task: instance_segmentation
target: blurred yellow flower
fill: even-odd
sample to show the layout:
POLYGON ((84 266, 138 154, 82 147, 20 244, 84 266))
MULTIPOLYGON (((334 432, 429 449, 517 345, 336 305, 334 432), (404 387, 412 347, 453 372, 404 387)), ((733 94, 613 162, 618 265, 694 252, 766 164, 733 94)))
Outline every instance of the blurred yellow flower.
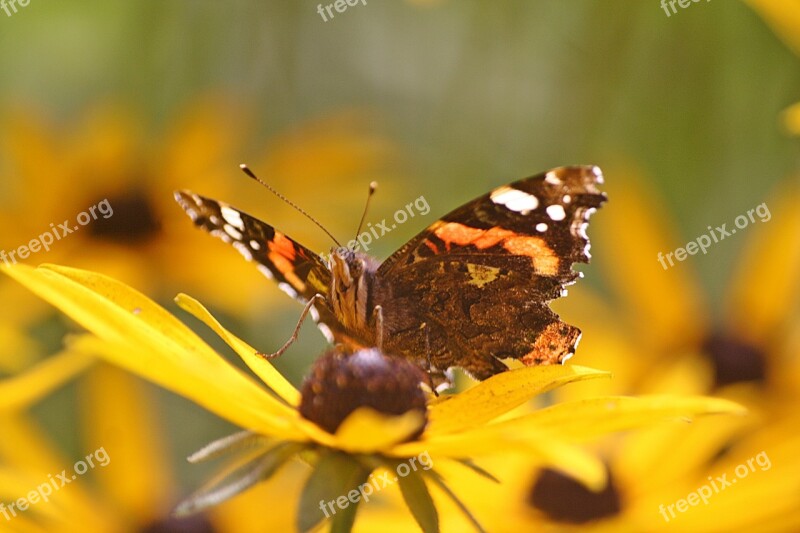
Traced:
POLYGON ((616 209, 594 227, 600 241, 613 243, 613 247, 597 247, 598 264, 604 265, 613 296, 600 299, 585 288, 575 289, 563 305, 583 328, 582 363, 613 369, 615 380, 590 382, 579 389, 567 388, 554 392, 556 399, 573 401, 599 394, 718 394, 748 406, 752 417, 703 419, 686 428, 662 427, 607 441, 598 450, 606 461, 611 484, 599 497, 563 475, 538 470, 521 460, 482 464, 506 482, 486 498, 488 510, 512 502, 503 515, 516 516, 518 523, 563 530, 571 524, 580 529, 631 531, 674 529, 685 531, 727 531, 751 528, 767 531, 794 531, 800 519, 800 501, 784 496, 800 489, 800 459, 796 457, 800 374, 800 347, 798 302, 800 259, 800 216, 796 209, 800 194, 794 182, 780 184, 765 202, 771 218, 748 229, 743 253, 735 267, 720 318, 714 320, 688 260, 664 270, 656 254, 675 249, 678 242, 668 215, 643 184, 636 169, 628 166, 609 173, 625 178, 610 183, 616 209), (709 503, 680 512, 667 508, 720 476, 735 477, 736 468, 760 456, 765 466, 756 468, 733 488, 715 493, 709 503))
MULTIPOLYGON (((470 457, 514 451, 524 453, 538 464, 563 472, 598 491, 606 482, 605 467, 590 454, 571 443, 614 431, 643 426, 663 419, 711 413, 740 412, 736 403, 704 397, 598 398, 559 405, 514 418, 509 413, 539 393, 573 381, 603 376, 602 372, 575 366, 524 368, 497 375, 460 394, 438 399, 425 406, 387 414, 356 405, 340 414, 339 427, 332 428, 324 420, 336 404, 336 392, 346 381, 341 374, 311 376, 303 395, 252 348, 223 328, 198 302, 182 294, 175 301, 221 336, 268 388, 269 392, 227 363, 178 320, 143 295, 107 277, 80 270, 51 266, 34 269, 20 265, 2 270, 92 332, 71 339, 71 347, 98 356, 184 396, 249 431, 210 444, 193 458, 201 461, 232 449, 249 448, 248 461, 230 476, 191 498, 179 509, 188 513, 221 502, 271 475, 298 454, 316 465, 303 490, 298 516, 299 529, 307 532, 326 517, 322 503, 336 499, 367 480, 374 469, 399 468, 400 463, 415 457, 456 461, 470 468, 470 457), (333 396, 317 405, 307 396, 326 394, 325 380, 335 383, 333 396)), ((438 529, 438 517, 427 484, 436 486, 456 502, 460 501, 432 468, 424 477, 417 471, 397 481, 415 519, 426 529, 438 529)), ((337 503, 342 512, 332 517, 337 527, 349 528, 354 520, 356 504, 345 510, 337 503)), ((366 367, 379 369, 381 355, 369 350, 346 359, 367 358, 366 367)), ((469 517, 469 512, 459 502, 457 506, 469 517)), ((342 402, 349 396, 339 393, 342 402)))
MULTIPOLYGON (((615 245, 596 252, 618 304, 613 308, 579 287, 564 305, 578 318, 585 332, 582 356, 585 363, 613 369, 616 378, 606 393, 679 392, 689 393, 710 392, 726 395, 769 417, 779 417, 797 405, 800 364, 797 358, 797 326, 800 322, 800 230, 800 215, 796 208, 800 199, 800 192, 794 180, 779 185, 763 202, 770 215, 734 237, 745 240, 741 257, 733 266, 729 288, 718 313, 709 312, 704 290, 693 274, 690 260, 665 270, 656 258, 658 253, 676 249, 677 240, 668 215, 641 183, 637 170, 620 167, 617 194, 616 210, 595 226, 599 238, 615 245)), ((707 256, 695 256, 707 260, 715 251, 710 249, 707 256)))
MULTIPOLYGON (((121 106, 105 105, 88 110, 81 119, 57 127, 32 109, 19 108, 3 113, 0 122, 0 171, 4 176, 0 208, 0 223, 5 229, 0 238, 0 264, 58 262, 99 270, 158 296, 173 296, 164 288, 179 286, 232 313, 256 305, 262 308, 279 299, 268 284, 236 254, 221 245, 217 249, 195 233, 171 198, 173 189, 191 187, 225 199, 245 198, 255 185, 240 174, 237 167, 248 148, 240 147, 248 127, 241 111, 221 98, 208 96, 188 106, 163 133, 155 134, 135 115, 121 106)), ((316 119, 278 136, 258 150, 260 170, 274 185, 296 198, 308 197, 308 179, 321 185, 311 192, 326 199, 326 208, 338 213, 351 211, 362 202, 367 183, 383 171, 391 155, 390 144, 369 130, 359 113, 344 112, 316 119), (342 195, 341 184, 353 184, 348 195, 342 195), (363 187, 353 177, 364 177, 363 187), (334 198, 342 199, 341 205, 330 202, 334 198)), ((21 288, 5 280, 0 283, 0 298, 6 305, 0 307, 0 372, 15 373, 41 355, 43 349, 24 332, 40 323, 48 310, 38 301, 20 305, 21 288)), ((334 221, 337 229, 350 231, 357 221, 355 214, 350 221, 338 216, 334 221)), ((282 203, 276 201, 275 218, 296 216, 282 203)), ((300 228, 297 236, 311 238, 311 228, 300 228)))
MULTIPOLYGON (((82 449, 93 450, 96 461, 88 471, 87 481, 82 481, 85 473, 63 486, 57 475, 73 463, 53 446, 23 410, 89 366, 95 359, 76 351, 67 351, 48 359, 26 372, 0 383, 0 422, 3 428, 3 437, 0 441, 0 500, 5 504, 0 510, 2 521, 14 531, 68 532, 177 531, 215 528, 221 531, 263 531, 271 525, 292 523, 294 516, 288 512, 281 513, 292 501, 288 495, 274 487, 259 487, 237 500, 236 505, 222 504, 201 515, 182 519, 170 516, 179 494, 166 453, 168 449, 160 431, 153 399, 137 379, 111 366, 99 364, 82 381, 79 388, 84 424, 80 433, 82 449), (276 507, 268 516, 260 511, 259 503, 268 500, 276 507), (24 511, 17 503, 22 497, 31 503, 24 511), (57 481, 55 489, 44 487, 54 476, 57 481), (38 490, 40 497, 30 497, 38 490)), ((292 478, 283 475, 282 483, 292 485, 292 478)))
POLYGON ((231 258, 220 256, 221 267, 228 273, 225 284, 208 283, 208 278, 197 273, 208 257, 196 243, 172 201, 171 190, 187 183, 206 183, 227 194, 245 127, 236 109, 219 99, 205 98, 189 106, 164 134, 155 139, 136 115, 121 106, 99 106, 86 112, 81 119, 62 127, 54 126, 31 109, 17 109, 6 113, 0 127, 5 132, 0 147, 11 189, 0 212, 0 223, 11 231, 3 232, 4 263, 56 261, 88 266, 148 289, 150 293, 161 294, 164 286, 184 285, 231 309, 246 302, 256 277, 231 258))
MULTIPOLYGON (((800 1, 796 0, 746 0, 749 5, 759 14, 775 33, 796 55, 800 56, 800 1)), ((785 110, 783 114, 783 120, 788 132, 794 135, 800 135, 800 101, 785 110)))

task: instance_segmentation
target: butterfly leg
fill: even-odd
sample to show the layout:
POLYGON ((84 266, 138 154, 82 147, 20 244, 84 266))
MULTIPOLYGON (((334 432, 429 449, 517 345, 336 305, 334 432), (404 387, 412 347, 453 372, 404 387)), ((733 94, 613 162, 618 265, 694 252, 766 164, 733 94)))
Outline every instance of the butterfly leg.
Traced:
POLYGON ((427 327, 427 323, 423 323, 419 328, 425 330, 425 341, 427 362, 428 366, 427 371, 428 376, 429 384, 434 395, 437 397, 439 396, 438 389, 436 385, 436 380, 434 379, 430 345, 429 332, 427 327))
POLYGON ((384 325, 383 316, 382 305, 376 305, 374 309, 376 316, 376 344, 378 349, 382 351, 383 337, 383 329, 384 325))
POLYGON ((313 305, 318 299, 325 299, 321 294, 315 294, 308 302, 305 307, 291 336, 283 346, 276 352, 269 354, 258 352, 257 355, 266 359, 270 360, 278 357, 284 353, 289 348, 292 343, 296 341, 301 327, 313 305))

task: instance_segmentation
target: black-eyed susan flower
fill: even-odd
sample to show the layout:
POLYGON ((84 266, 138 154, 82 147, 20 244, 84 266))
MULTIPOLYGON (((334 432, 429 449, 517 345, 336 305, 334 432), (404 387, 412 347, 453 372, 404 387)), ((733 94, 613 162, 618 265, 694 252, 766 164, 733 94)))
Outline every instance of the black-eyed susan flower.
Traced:
POLYGON ((491 478, 469 461, 476 456, 521 452, 537 464, 562 472, 596 491, 606 485, 606 467, 574 442, 613 431, 635 427, 667 418, 713 412, 732 412, 740 409, 730 402, 708 398, 601 398, 560 405, 516 417, 510 412, 538 393, 572 382, 603 376, 602 372, 575 366, 555 366, 518 369, 497 375, 462 393, 421 404, 418 389, 408 387, 417 372, 370 349, 349 357, 334 353, 324 356, 300 393, 255 350, 223 328, 198 302, 182 294, 176 302, 219 334, 263 382, 263 387, 222 359, 176 318, 136 291, 103 275, 57 266, 34 268, 17 266, 3 271, 91 331, 70 340, 72 349, 94 354, 182 395, 247 430, 213 443, 193 456, 195 460, 207 459, 235 449, 243 455, 222 478, 186 501, 180 511, 193 511, 215 504, 270 476, 298 456, 314 466, 301 492, 297 513, 299 528, 307 531, 329 517, 338 528, 350 529, 359 500, 353 492, 375 476, 395 471, 399 488, 416 521, 426 530, 438 530, 439 518, 431 492, 446 495, 474 527, 480 526, 459 499, 440 473, 440 467, 451 463, 491 478), (414 457, 419 465, 423 458, 431 468, 413 471, 409 466, 414 457), (385 398, 393 390, 402 398, 385 398))
POLYGON ((758 215, 733 237, 743 241, 743 254, 729 269, 729 287, 717 312, 710 311, 706 292, 694 275, 693 261, 713 260, 714 246, 725 246, 725 241, 712 245, 706 255, 699 254, 665 269, 657 259, 659 254, 681 247, 666 212, 643 187, 631 168, 618 174, 628 176, 617 210, 598 226, 598 233, 615 236, 616 244, 613 256, 598 252, 598 258, 618 304, 613 308, 583 291, 576 291, 573 312, 584 318, 590 331, 586 336, 588 362, 611 368, 622 378, 612 385, 627 393, 675 391, 716 393, 730 396, 771 417, 797 404, 800 375, 796 354, 797 326, 800 321, 800 279, 796 274, 800 265, 800 216, 796 208, 800 195, 796 182, 785 182, 757 201, 758 215), (681 375, 682 379, 665 380, 666 376, 681 375))
POLYGON ((729 531, 747 527, 793 532, 800 517, 800 502, 782 495, 797 492, 800 463, 791 450, 797 446, 798 366, 798 293, 800 286, 796 273, 800 264, 800 219, 796 211, 798 192, 794 184, 782 184, 764 199, 763 219, 735 237, 745 240, 743 256, 733 265, 729 290, 719 313, 709 312, 706 295, 688 260, 666 269, 658 262, 658 254, 680 247, 668 215, 630 169, 616 174, 630 178, 615 194, 617 210, 598 225, 597 232, 615 238, 613 257, 598 250, 599 264, 604 264, 613 296, 602 300, 583 290, 575 290, 566 306, 581 319, 584 332, 583 361, 613 370, 615 380, 587 383, 582 390, 559 389, 553 396, 564 402, 595 394, 716 394, 746 405, 752 416, 740 418, 708 418, 685 428, 657 428, 616 439, 601 448, 613 490, 604 500, 582 489, 573 479, 530 467, 523 473, 519 462, 508 467, 527 498, 516 500, 521 523, 549 524, 557 529, 572 523, 587 528, 639 531, 675 528, 687 531, 729 531), (733 478, 737 467, 759 457, 762 461, 731 489, 718 492, 706 503, 682 512, 668 507, 722 475, 733 478), (578 505, 566 509, 558 503, 568 498, 597 512, 582 515, 578 505), (659 510, 665 505, 666 520, 659 510), (562 496, 548 499, 545 494, 562 496))
MULTIPOLYGON (((0 159, 3 163, 4 185, 0 208, 0 222, 6 230, 0 238, 0 264, 62 262, 104 272, 155 295, 163 294, 162 288, 179 285, 232 312, 253 302, 253 287, 263 286, 258 276, 233 253, 222 252, 214 256, 215 268, 226 273, 224 282, 208 284, 206 265, 214 251, 184 223, 181 211, 174 206, 172 190, 191 184, 191 188, 225 198, 245 197, 252 184, 237 171, 239 162, 253 152, 272 183, 288 193, 316 176, 322 188, 316 191, 328 198, 345 183, 368 183, 384 166, 392 151, 387 141, 367 129, 353 112, 314 119, 290 131, 273 136, 263 148, 242 147, 248 125, 241 110, 219 97, 208 96, 188 105, 163 132, 143 122, 133 113, 118 105, 99 105, 84 112, 79 118, 58 126, 34 109, 8 110, 0 121, 0 159)), ((354 184, 346 206, 329 206, 334 209, 352 209, 353 202, 362 202, 363 190, 354 184)), ((268 303, 275 294, 265 287, 256 300, 268 303)), ((19 323, 23 318, 4 317, 6 308, 0 310, 1 323, 19 323)))
POLYGON ((252 290, 238 283, 249 275, 232 257, 224 267, 231 275, 223 290, 195 275, 202 259, 192 241, 193 235, 180 224, 169 221, 180 217, 171 202, 171 191, 177 183, 201 182, 228 194, 232 188, 231 170, 238 161, 237 147, 246 128, 235 108, 219 98, 207 97, 188 106, 166 131, 158 133, 128 109, 109 104, 88 109, 77 119, 57 125, 34 109, 15 109, 5 113, 0 128, 8 133, 0 140, 0 153, 8 183, 0 215, 0 223, 9 230, 3 232, 0 248, 6 252, 4 263, 68 262, 105 272, 159 294, 164 281, 171 280, 208 296, 213 302, 232 308, 242 305, 252 290))

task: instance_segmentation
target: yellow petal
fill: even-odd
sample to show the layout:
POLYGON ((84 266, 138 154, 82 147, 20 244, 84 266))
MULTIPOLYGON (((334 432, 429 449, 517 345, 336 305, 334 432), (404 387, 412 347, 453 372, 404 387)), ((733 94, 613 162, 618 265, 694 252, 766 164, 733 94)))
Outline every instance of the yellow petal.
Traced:
MULTIPOLYGON (((0 460, 36 482, 21 493, 17 494, 17 498, 26 496, 28 492, 49 481, 51 475, 54 478, 65 469, 69 472, 73 467, 73 461, 64 457, 51 447, 39 428, 21 416, 6 414, 0 417, 0 426, 3 432, 0 442, 0 460)), ((69 486, 53 492, 47 505, 55 506, 58 515, 64 524, 59 523, 59 531, 78 531, 76 524, 81 524, 84 531, 113 531, 118 525, 104 507, 102 500, 93 497, 89 491, 89 479, 85 479, 81 476, 70 482, 69 486)), ((86 478, 91 475, 87 471, 86 478)))
POLYGON ((335 435, 337 448, 353 453, 365 453, 378 452, 406 439, 420 428, 424 422, 422 414, 417 411, 410 411, 398 416, 387 416, 368 407, 363 407, 354 411, 342 422, 335 435))
POLYGON ((679 236, 672 226, 669 215, 652 192, 646 186, 637 168, 621 164, 618 168, 605 168, 609 205, 593 219, 590 232, 597 232, 592 238, 599 265, 628 309, 630 322, 636 326, 639 337, 648 342, 644 350, 697 343, 705 329, 705 315, 703 302, 699 299, 703 291, 697 286, 689 261, 680 262, 673 259, 674 266, 670 267, 668 254, 683 246, 690 239, 679 236), (658 257, 663 258, 665 269, 658 257))
POLYGON ((105 341, 91 335, 83 335, 70 338, 70 347, 106 360, 184 397, 241 427, 260 433, 290 440, 306 440, 296 426, 296 415, 286 416, 271 413, 275 399, 238 371, 232 367, 227 375, 216 371, 216 380, 203 369, 187 369, 185 365, 168 360, 165 352, 149 351, 147 356, 142 355, 147 348, 105 341))
POLYGON ((545 430, 541 430, 532 424, 509 426, 495 424, 454 435, 443 435, 399 445, 388 451, 387 455, 398 457, 408 457, 417 456, 426 452, 434 457, 441 456, 453 458, 473 458, 478 456, 517 453, 524 454, 534 464, 556 468, 571 476, 593 490, 600 490, 605 486, 607 472, 604 464, 596 456, 564 440, 545 430))
POLYGON ((715 462, 701 476, 684 480, 666 494, 661 493, 661 501, 648 503, 650 513, 661 504, 670 504, 706 487, 708 504, 691 507, 671 520, 670 525, 686 531, 796 531, 792 526, 800 517, 800 506, 796 497, 792 497, 800 492, 800 463, 797 452, 800 441, 796 435, 796 425, 792 425, 789 433, 781 435, 779 440, 774 440, 746 449, 734 449, 723 461, 715 462), (717 480, 724 475, 731 484, 727 486, 717 480), (713 490, 712 481, 716 482, 717 490, 713 490))
POLYGON ((101 364, 88 375, 83 383, 81 399, 85 430, 83 439, 85 450, 97 450, 102 448, 108 458, 107 466, 94 469, 93 474, 115 506, 125 511, 126 515, 142 526, 168 515, 174 502, 177 498, 166 453, 167 447, 159 433, 159 420, 155 410, 156 405, 142 384, 129 374, 108 365, 101 364))
POLYGON ((186 397, 243 427, 262 433, 289 438, 303 438, 290 417, 297 417, 295 412, 269 394, 243 373, 226 362, 189 329, 166 311, 140 293, 120 283, 99 274, 56 266, 33 268, 17 265, 2 270, 98 336, 83 336, 75 339, 75 347, 104 358, 162 386, 186 397))
POLYGON ((748 4, 760 15, 776 34, 795 54, 800 55, 800 1, 796 0, 747 0, 748 4))
POLYGON ((696 396, 642 396, 640 397, 605 397, 561 403, 509 421, 496 424, 505 425, 530 424, 553 433, 569 440, 585 441, 609 433, 646 426, 665 420, 684 418, 710 414, 746 414, 745 408, 733 402, 724 399, 696 396))
POLYGON ((621 440, 611 468, 623 483, 637 488, 637 492, 659 491, 661 487, 670 486, 678 480, 693 479, 712 461, 715 455, 729 443, 748 426, 753 427, 753 417, 705 417, 690 424, 660 424, 629 433, 621 440))
POLYGON ((300 399, 300 393, 280 372, 276 370, 270 361, 256 355, 256 350, 221 326, 219 322, 196 300, 185 294, 179 294, 175 299, 176 303, 182 308, 206 324, 230 346, 265 384, 288 403, 293 406, 299 405, 300 399))
POLYGON ((504 414, 535 396, 571 382, 610 376, 610 373, 574 365, 553 365, 547 366, 519 368, 498 374, 461 393, 445 398, 430 406, 429 423, 426 434, 433 435, 456 432, 479 426, 504 414))
POLYGON ((786 331, 790 324, 786 321, 796 307, 800 294, 800 213, 800 190, 795 181, 780 185, 765 203, 771 217, 765 222, 761 222, 748 229, 749 234, 746 247, 731 284, 730 302, 724 307, 728 310, 727 327, 743 339, 760 346, 771 345, 775 331, 786 331))
POLYGON ((67 350, 49 358, 21 374, 0 382, 0 410, 18 410, 35 403, 87 368, 93 363, 94 359, 84 354, 67 350))
POLYGON ((784 125, 788 132, 793 135, 800 136, 800 102, 799 102, 792 105, 783 111, 782 115, 784 125))

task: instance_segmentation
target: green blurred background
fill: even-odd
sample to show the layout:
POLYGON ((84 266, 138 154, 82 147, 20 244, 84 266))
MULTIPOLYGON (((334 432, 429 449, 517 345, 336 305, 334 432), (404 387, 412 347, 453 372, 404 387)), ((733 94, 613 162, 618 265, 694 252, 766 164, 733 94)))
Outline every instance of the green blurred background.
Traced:
MULTIPOLYGON (((622 181, 612 170, 634 164, 675 221, 679 245, 763 202, 775 184, 798 172, 798 144, 782 131, 779 113, 800 97, 798 60, 745 3, 734 1, 699 2, 668 17, 655 0, 586 0, 391 2, 368 1, 323 22, 313 1, 243 1, 48 2, 33 0, 11 17, 0 11, 0 130, 6 150, 0 163, 0 210, 26 219, 25 228, 3 227, 0 248, 11 249, 90 204, 77 204, 63 213, 35 208, 50 190, 25 190, 27 177, 11 159, 21 113, 47 125, 55 140, 66 142, 98 107, 109 106, 128 114, 146 149, 128 156, 148 170, 147 184, 162 183, 226 200, 276 226, 320 253, 331 245, 323 233, 238 172, 237 164, 246 161, 266 180, 310 212, 342 240, 348 240, 357 225, 370 179, 381 183, 368 219, 378 221, 423 194, 432 208, 428 217, 416 217, 379 241, 372 251, 382 259, 439 216, 495 186, 562 164, 596 164, 606 170, 606 182, 622 181), (164 149, 171 130, 182 117, 201 116, 206 108, 232 109, 223 133, 236 141, 206 174, 202 163, 178 182, 151 154, 164 149), (352 151, 352 161, 338 158, 339 148, 352 151)), ((159 279, 169 270, 169 282, 146 292, 169 307, 171 296, 184 290, 207 302, 203 294, 180 282, 187 276, 221 293, 228 282, 254 270, 243 262, 234 273, 221 267, 219 256, 240 262, 234 251, 191 229, 176 205, 174 216, 162 224, 185 224, 192 254, 176 253, 139 274, 159 279)), ((256 275, 238 281, 251 285, 250 297, 211 310, 255 346, 269 352, 285 341, 301 309, 256 275)), ((186 487, 194 486, 209 473, 182 463, 186 453, 231 429, 196 406, 152 388, 158 396, 175 463, 186 487)), ((731 237, 690 262, 714 302, 720 299, 744 239, 731 237)), ((81 454, 75 424, 77 385, 66 388, 33 410, 63 446, 81 454)), ((309 362, 325 347, 322 337, 308 323, 296 345, 277 363, 298 383, 309 362)), ((67 324, 49 315, 28 324, 44 353, 57 349, 67 324)), ((96 187, 101 199, 114 174, 85 177, 78 173, 51 178, 76 180, 58 187, 96 187)), ((582 282, 605 290, 594 262, 582 282)), ((606 250, 597 263, 614 254, 614 240, 592 241, 606 250)), ((166 147, 192 160, 190 145, 166 147)), ((40 253, 29 264, 56 260, 40 253)), ((614 196, 603 210, 614 210, 614 196)))

